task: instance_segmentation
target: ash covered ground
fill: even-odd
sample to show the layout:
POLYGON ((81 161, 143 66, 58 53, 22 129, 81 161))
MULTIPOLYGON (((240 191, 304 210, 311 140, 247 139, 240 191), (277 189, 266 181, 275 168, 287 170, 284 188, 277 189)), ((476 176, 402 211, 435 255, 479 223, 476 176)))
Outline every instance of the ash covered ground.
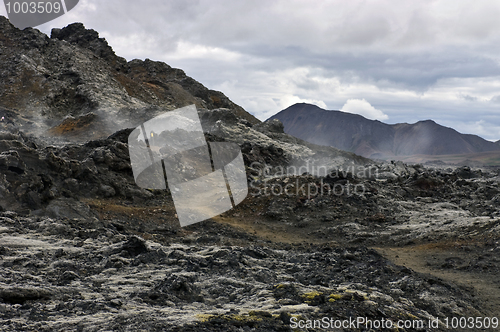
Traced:
POLYGON ((500 192, 498 170, 460 168, 434 169, 397 163, 381 164, 359 162, 354 169, 341 158, 335 174, 326 177, 309 174, 281 174, 282 166, 302 156, 288 152, 293 148, 278 126, 252 126, 237 121, 230 125, 233 114, 224 110, 201 110, 208 139, 223 141, 235 137, 256 136, 241 140, 250 188, 248 198, 234 209, 210 220, 183 228, 179 226, 169 191, 139 189, 134 182, 126 143, 130 130, 122 130, 105 139, 90 141, 83 144, 45 145, 41 139, 26 135, 10 127, 2 133, 0 161, 1 179, 0 249, 1 261, 0 298, 1 329, 7 331, 104 331, 108 330, 237 331, 291 331, 291 319, 318 320, 326 317, 337 320, 353 318, 429 321, 436 318, 490 316, 498 314, 499 274, 498 263, 500 221, 497 206, 500 192), (322 185, 337 188, 351 184, 364 187, 354 194, 293 192, 294 185, 304 188, 322 185), (371 177, 357 176, 355 169, 373 169, 371 177), (287 195, 276 188, 292 183, 287 195), (272 136, 276 143, 267 145, 272 136))

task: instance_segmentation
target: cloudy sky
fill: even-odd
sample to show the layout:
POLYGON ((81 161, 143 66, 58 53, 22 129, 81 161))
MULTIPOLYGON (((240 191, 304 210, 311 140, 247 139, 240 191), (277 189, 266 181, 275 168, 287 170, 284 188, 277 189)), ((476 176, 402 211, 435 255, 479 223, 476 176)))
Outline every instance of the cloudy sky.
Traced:
MULTIPOLYGON (((409 122, 430 119, 464 133, 476 134, 490 140, 500 140, 500 0, 466 1, 416 1, 353 0, 311 1, 286 0, 281 1, 187 0, 81 0, 77 7, 64 16, 37 28, 50 35, 50 29, 78 21, 99 32, 110 44, 117 54, 130 60, 135 58, 159 60, 181 69, 209 88, 222 91, 232 100, 262 120, 297 102, 309 102, 327 109, 356 113, 388 123, 409 122)), ((3 6, 0 14, 6 15, 3 6)))

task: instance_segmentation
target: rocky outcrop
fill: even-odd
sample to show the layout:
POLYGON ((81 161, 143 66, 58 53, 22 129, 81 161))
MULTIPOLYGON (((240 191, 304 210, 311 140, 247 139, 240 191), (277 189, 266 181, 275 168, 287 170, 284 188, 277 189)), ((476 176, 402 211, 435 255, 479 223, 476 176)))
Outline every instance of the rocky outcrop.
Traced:
MULTIPOLYGON (((51 145, 51 139, 24 134, 15 124, 8 124, 0 132, 0 170, 0 209, 14 211, 25 215, 30 213, 45 214, 53 200, 63 198, 71 198, 77 200, 81 198, 105 198, 116 197, 139 200, 151 197, 151 192, 137 187, 133 178, 128 148, 128 136, 133 129, 123 129, 104 139, 90 140, 83 144, 69 144, 58 147, 51 145)), ((293 164, 305 164, 312 160, 320 161, 332 168, 353 163, 361 165, 368 161, 349 153, 330 148, 323 148, 305 144, 283 133, 266 131, 265 134, 253 129, 247 120, 238 117, 229 109, 199 110, 200 119, 209 141, 229 141, 237 143, 241 146, 246 166, 269 164, 275 166, 293 164)), ((76 120, 80 131, 88 130, 85 119, 93 119, 94 115, 90 114, 78 119, 66 118, 58 129, 68 128, 76 120)))
POLYGON ((122 128, 134 127, 162 112, 192 104, 200 108, 211 109, 225 107, 251 123, 259 123, 257 119, 232 102, 221 92, 209 90, 200 83, 186 75, 182 70, 173 68, 164 63, 150 60, 134 60, 129 62, 116 55, 105 39, 101 38, 95 30, 88 30, 80 23, 73 24, 61 29, 54 29, 50 38, 37 30, 29 28, 22 31, 12 26, 6 18, 0 16, 0 71, 2 78, 0 82, 0 106, 10 111, 8 121, 14 121, 24 130, 43 134, 52 127, 52 134, 59 134, 83 141, 89 138, 103 138, 122 128), (79 125, 78 120, 82 116, 89 122, 83 131, 79 125), (67 116, 77 120, 72 125, 67 116), (91 120, 87 114, 93 115, 91 120))

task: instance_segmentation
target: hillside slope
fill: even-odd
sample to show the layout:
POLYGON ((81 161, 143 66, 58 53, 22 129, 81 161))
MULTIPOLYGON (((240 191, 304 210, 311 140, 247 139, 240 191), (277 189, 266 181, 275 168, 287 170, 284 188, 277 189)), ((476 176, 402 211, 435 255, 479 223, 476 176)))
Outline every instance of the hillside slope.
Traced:
POLYGON ((159 113, 192 104, 205 109, 228 108, 238 116, 254 124, 260 122, 241 107, 230 101, 223 93, 208 89, 179 69, 173 68, 164 63, 148 60, 133 60, 128 62, 115 54, 113 50, 103 38, 94 30, 88 30, 80 23, 74 23, 62 29, 53 29, 50 38, 36 29, 28 28, 21 31, 13 26, 5 17, 0 17, 0 112, 7 122, 13 122, 29 131, 41 134, 51 128, 51 134, 71 136, 75 138, 88 139, 89 132, 93 138, 104 137, 123 127, 133 127, 159 113))

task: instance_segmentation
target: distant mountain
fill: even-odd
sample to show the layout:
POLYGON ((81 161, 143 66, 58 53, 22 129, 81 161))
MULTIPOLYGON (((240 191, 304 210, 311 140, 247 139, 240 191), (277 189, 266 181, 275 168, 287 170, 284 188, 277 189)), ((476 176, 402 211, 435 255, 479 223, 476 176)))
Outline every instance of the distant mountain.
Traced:
POLYGON ((283 123, 285 132, 294 136, 315 144, 331 146, 358 154, 364 157, 386 159, 399 156, 422 155, 434 155, 465 154, 492 151, 500 151, 500 144, 487 141, 476 135, 462 134, 451 128, 442 126, 431 120, 420 121, 414 124, 403 123, 391 125, 383 123, 377 120, 370 120, 359 115, 336 111, 328 111, 314 105, 304 103, 300 103, 291 106, 268 119, 278 119, 283 123))

